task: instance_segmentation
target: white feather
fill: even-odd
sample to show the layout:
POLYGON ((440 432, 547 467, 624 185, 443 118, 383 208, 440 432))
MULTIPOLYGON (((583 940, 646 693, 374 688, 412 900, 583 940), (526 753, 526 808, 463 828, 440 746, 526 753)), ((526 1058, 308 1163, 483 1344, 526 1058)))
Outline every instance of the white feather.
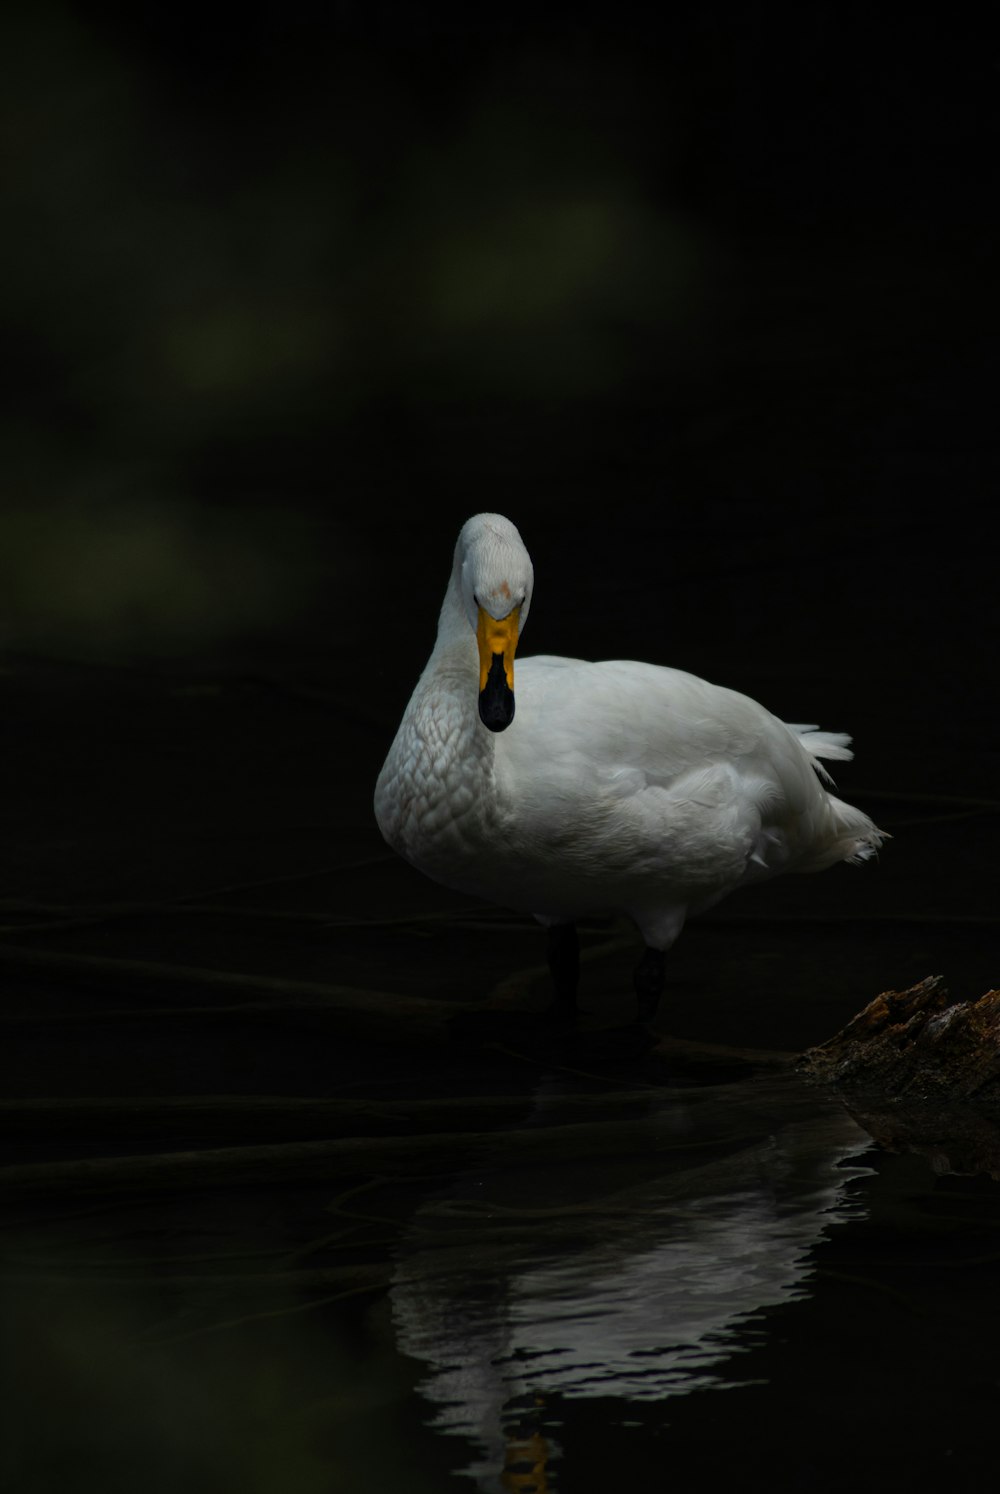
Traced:
POLYGON ((674 669, 632 661, 591 662, 545 655, 518 660, 515 669, 516 716, 506 731, 494 734, 479 721, 475 597, 525 597, 520 620, 525 620, 533 586, 532 565, 515 527, 500 515, 479 515, 463 526, 433 652, 405 713, 376 786, 375 815, 388 843, 437 881, 534 914, 548 924, 608 910, 630 915, 651 947, 667 949, 689 915, 711 906, 736 887, 786 871, 807 872, 872 855, 884 836, 866 815, 834 797, 819 781, 820 759, 849 760, 849 737, 810 726, 787 725, 750 698, 674 669))

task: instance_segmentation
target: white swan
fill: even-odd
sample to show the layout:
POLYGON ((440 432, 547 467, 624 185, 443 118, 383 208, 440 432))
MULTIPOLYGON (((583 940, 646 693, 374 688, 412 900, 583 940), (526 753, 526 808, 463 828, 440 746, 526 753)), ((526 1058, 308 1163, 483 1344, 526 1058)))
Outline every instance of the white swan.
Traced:
POLYGON ((652 1016, 663 986, 663 954, 678 936, 688 915, 707 909, 737 887, 785 872, 816 872, 838 861, 861 861, 875 852, 884 836, 866 815, 829 794, 819 758, 850 759, 849 736, 784 724, 752 699, 675 669, 630 661, 589 662, 546 655, 518 660, 515 720, 514 655, 529 613, 533 582, 532 562, 514 524, 489 512, 469 519, 459 535, 434 649, 406 709, 375 788, 375 816, 386 842, 434 881, 532 914, 550 929, 549 954, 558 1007, 572 1010, 579 971, 574 919, 590 914, 622 911, 634 920, 648 946, 634 977, 641 1018, 652 1016))

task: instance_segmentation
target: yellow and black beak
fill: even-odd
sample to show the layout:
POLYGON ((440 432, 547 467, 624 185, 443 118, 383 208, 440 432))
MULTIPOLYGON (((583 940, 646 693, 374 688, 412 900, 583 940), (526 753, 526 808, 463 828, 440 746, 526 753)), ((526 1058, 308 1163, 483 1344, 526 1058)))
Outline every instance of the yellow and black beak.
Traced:
POLYGON ((504 731, 513 721, 515 706, 513 689, 514 683, 513 663, 518 640, 520 606, 516 606, 504 619, 494 619, 481 606, 478 611, 477 636, 480 666, 479 712, 482 721, 492 732, 504 731))

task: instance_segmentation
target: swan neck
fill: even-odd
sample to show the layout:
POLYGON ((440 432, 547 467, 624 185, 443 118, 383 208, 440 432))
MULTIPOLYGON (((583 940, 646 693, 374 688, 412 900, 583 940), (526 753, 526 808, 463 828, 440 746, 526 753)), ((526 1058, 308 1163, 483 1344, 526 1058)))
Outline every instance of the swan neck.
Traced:
POLYGON ((450 652, 458 648, 464 648, 474 666, 477 653, 475 636, 466 617, 462 600, 460 580, 457 569, 453 569, 452 575, 444 597, 439 617, 435 654, 445 651, 450 652))

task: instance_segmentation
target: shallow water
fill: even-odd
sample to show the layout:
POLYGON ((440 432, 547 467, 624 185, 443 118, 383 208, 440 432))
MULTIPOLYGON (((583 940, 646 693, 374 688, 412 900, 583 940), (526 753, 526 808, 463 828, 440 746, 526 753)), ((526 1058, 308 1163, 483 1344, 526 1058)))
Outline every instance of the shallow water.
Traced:
MULTIPOLYGON (((878 863, 751 889, 690 926, 671 954, 667 993, 651 1033, 631 1024, 635 934, 611 920, 582 928, 583 1016, 572 1033, 545 1024, 544 938, 531 922, 433 887, 383 850, 358 784, 371 782, 391 725, 289 675, 258 680, 231 668, 135 668, 15 661, 2 678, 18 804, 11 812, 3 898, 3 1159, 4 1484, 18 1490, 242 1487, 265 1494, 483 1489, 585 1493, 666 1485, 816 1490, 938 1484, 979 1489, 992 1468, 999 1207, 993 1177, 949 1174, 949 1135, 930 1137, 923 1155, 882 1152, 845 1108, 793 1072, 794 1055, 832 1035, 876 993, 941 971, 956 996, 978 996, 996 977, 988 761, 941 745, 887 778, 845 764, 840 786, 895 836, 878 863)), ((876 739, 862 761, 885 767, 890 751, 876 739)))
POLYGON ((555 1173, 505 1167, 491 1175, 461 1174, 415 1213, 401 1245, 390 1294, 399 1349, 428 1367, 417 1389, 435 1411, 433 1426, 471 1443, 476 1455, 465 1471, 485 1489, 501 1488, 500 1475, 531 1437, 549 1478, 559 1465, 561 1417, 548 1408, 552 1400, 614 1401, 625 1416, 631 1406, 733 1385, 731 1360, 766 1336, 758 1319, 766 1310, 807 1296, 811 1248, 850 1216, 846 1185, 865 1170, 845 1165, 866 1148, 866 1138, 845 1115, 765 1086, 759 1095, 745 1085, 652 1100, 627 1160, 580 1161, 555 1173))
POLYGON ((148 1488, 212 1488, 236 1480, 261 1490, 478 1488, 484 1491, 643 1488, 704 1477, 774 1487, 835 1489, 849 1476, 862 1488, 932 1473, 970 1489, 991 1455, 999 1204, 992 1181, 936 1176, 924 1159, 879 1153, 847 1113, 792 1074, 753 1073, 738 1082, 682 1079, 627 1088, 544 1068, 498 1127, 441 1131, 363 1138, 347 1161, 335 1143, 285 1144, 286 1158, 260 1157, 255 1186, 227 1184, 227 1170, 162 1180, 49 1178, 37 1166, 8 1193, 3 1262, 8 1476, 16 1489, 128 1487, 138 1468, 148 1488))

